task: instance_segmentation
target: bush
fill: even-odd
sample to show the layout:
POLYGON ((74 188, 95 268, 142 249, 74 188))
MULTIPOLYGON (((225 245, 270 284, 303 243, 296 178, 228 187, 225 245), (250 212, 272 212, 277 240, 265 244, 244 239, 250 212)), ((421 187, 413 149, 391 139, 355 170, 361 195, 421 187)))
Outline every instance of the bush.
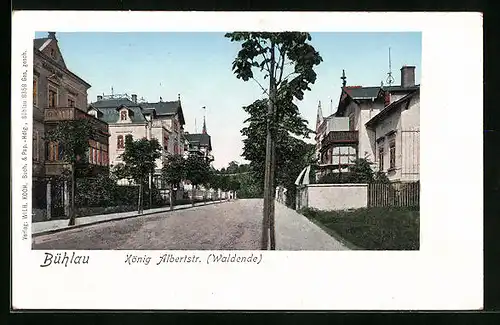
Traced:
POLYGON ((357 159, 354 164, 349 167, 349 171, 341 173, 337 172, 331 172, 322 176, 318 180, 317 184, 332 184, 355 183, 389 183, 387 176, 381 172, 374 172, 371 167, 369 162, 365 159, 357 159))
POLYGON ((377 207, 375 208, 366 208, 349 211, 321 211, 313 209, 302 209, 300 212, 310 219, 317 222, 336 233, 349 242, 361 248, 369 250, 419 250, 419 208, 377 207))

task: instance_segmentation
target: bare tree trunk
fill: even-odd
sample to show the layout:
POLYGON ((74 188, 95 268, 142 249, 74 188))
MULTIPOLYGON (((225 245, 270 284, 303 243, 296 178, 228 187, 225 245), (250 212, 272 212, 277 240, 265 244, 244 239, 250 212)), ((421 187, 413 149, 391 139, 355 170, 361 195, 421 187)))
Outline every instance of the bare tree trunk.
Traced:
POLYGON ((138 214, 142 213, 141 212, 141 191, 142 193, 141 185, 142 187, 141 182, 139 182, 138 191, 138 214))
POLYGON ((71 207, 69 223, 70 226, 75 225, 76 221, 75 201, 75 166, 73 163, 71 169, 72 170, 71 175, 72 190, 71 191, 71 207))
MULTIPOLYGON (((276 87, 274 75, 272 72, 270 75, 270 101, 273 101, 273 109, 270 118, 273 122, 274 128, 271 129, 271 154, 270 161, 269 192, 271 196, 269 203, 269 210, 270 244, 270 250, 276 250, 275 233, 275 172, 276 150, 276 109, 275 103, 276 99, 276 87)), ((273 42, 271 45, 271 71, 274 71, 275 53, 275 48, 273 42)))
POLYGON ((275 99, 276 95, 274 91, 275 87, 275 79, 274 72, 275 68, 274 41, 271 44, 271 55, 269 76, 270 80, 269 81, 270 85, 269 101, 266 134, 266 151, 265 168, 264 191, 264 200, 261 245, 261 250, 268 250, 271 215, 272 210, 270 206, 273 206, 272 196, 272 153, 273 141, 271 125, 274 114, 275 99))
POLYGON ((272 197, 270 201, 270 219, 269 223, 270 227, 270 250, 275 250, 276 248, 275 220, 275 193, 276 193, 274 184, 275 182, 275 173, 276 151, 276 144, 274 134, 272 138, 273 138, 271 154, 271 173, 270 180, 271 193, 272 197))
POLYGON ((192 207, 194 207, 195 203, 195 196, 196 186, 194 185, 192 185, 192 189, 191 198, 192 207))
POLYGON ((174 206, 173 208, 173 186, 171 183, 170 185, 169 198, 170 210, 173 210, 174 206))
POLYGON ((152 186, 153 188, 152 183, 152 175, 150 172, 149 177, 149 209, 152 209, 152 192, 153 194, 152 186))

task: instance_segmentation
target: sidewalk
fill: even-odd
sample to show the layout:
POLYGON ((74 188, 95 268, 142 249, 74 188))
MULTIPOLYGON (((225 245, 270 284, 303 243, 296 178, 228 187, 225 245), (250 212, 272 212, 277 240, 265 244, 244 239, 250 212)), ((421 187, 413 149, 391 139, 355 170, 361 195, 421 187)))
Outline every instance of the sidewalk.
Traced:
POLYGON ((304 216, 278 202, 275 202, 276 224, 276 240, 277 250, 287 250, 291 251, 302 250, 332 251, 343 250, 348 250, 350 249, 331 236, 304 216))
MULTIPOLYGON (((137 211, 133 211, 90 216, 86 217, 80 217, 76 218, 74 226, 68 226, 69 219, 56 220, 32 223, 31 227, 32 229, 32 236, 58 231, 75 228, 87 225, 109 221, 118 220, 149 215, 158 213, 171 211, 169 207, 161 207, 159 208, 144 210, 142 214, 138 214, 137 211)), ((195 203, 195 207, 200 206, 211 205, 230 201, 227 198, 226 200, 216 201, 212 201, 204 203, 195 203)), ((173 211, 191 208, 193 204, 185 204, 183 205, 174 206, 173 211)))

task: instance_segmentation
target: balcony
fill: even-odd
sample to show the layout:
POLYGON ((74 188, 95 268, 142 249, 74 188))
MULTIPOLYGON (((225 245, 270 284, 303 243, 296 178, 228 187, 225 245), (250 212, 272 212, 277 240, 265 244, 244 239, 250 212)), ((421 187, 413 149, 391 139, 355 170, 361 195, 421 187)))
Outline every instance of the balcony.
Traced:
POLYGON ((321 144, 322 148, 325 148, 333 144, 357 144, 359 140, 358 131, 331 131, 322 139, 321 144))
POLYGON ((76 107, 52 107, 44 109, 44 122, 49 123, 56 123, 62 121, 68 121, 82 119, 88 119, 91 123, 95 130, 99 131, 104 135, 109 135, 108 130, 108 124, 98 119, 93 116, 88 114, 82 110, 76 107))

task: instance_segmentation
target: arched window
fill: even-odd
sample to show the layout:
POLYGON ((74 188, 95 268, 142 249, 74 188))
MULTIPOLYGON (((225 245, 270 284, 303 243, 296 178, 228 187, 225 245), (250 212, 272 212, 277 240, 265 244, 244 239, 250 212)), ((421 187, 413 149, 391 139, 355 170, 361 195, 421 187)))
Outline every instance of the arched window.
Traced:
POLYGON ((127 112, 126 110, 122 110, 120 113, 120 120, 122 121, 127 120, 127 112))

